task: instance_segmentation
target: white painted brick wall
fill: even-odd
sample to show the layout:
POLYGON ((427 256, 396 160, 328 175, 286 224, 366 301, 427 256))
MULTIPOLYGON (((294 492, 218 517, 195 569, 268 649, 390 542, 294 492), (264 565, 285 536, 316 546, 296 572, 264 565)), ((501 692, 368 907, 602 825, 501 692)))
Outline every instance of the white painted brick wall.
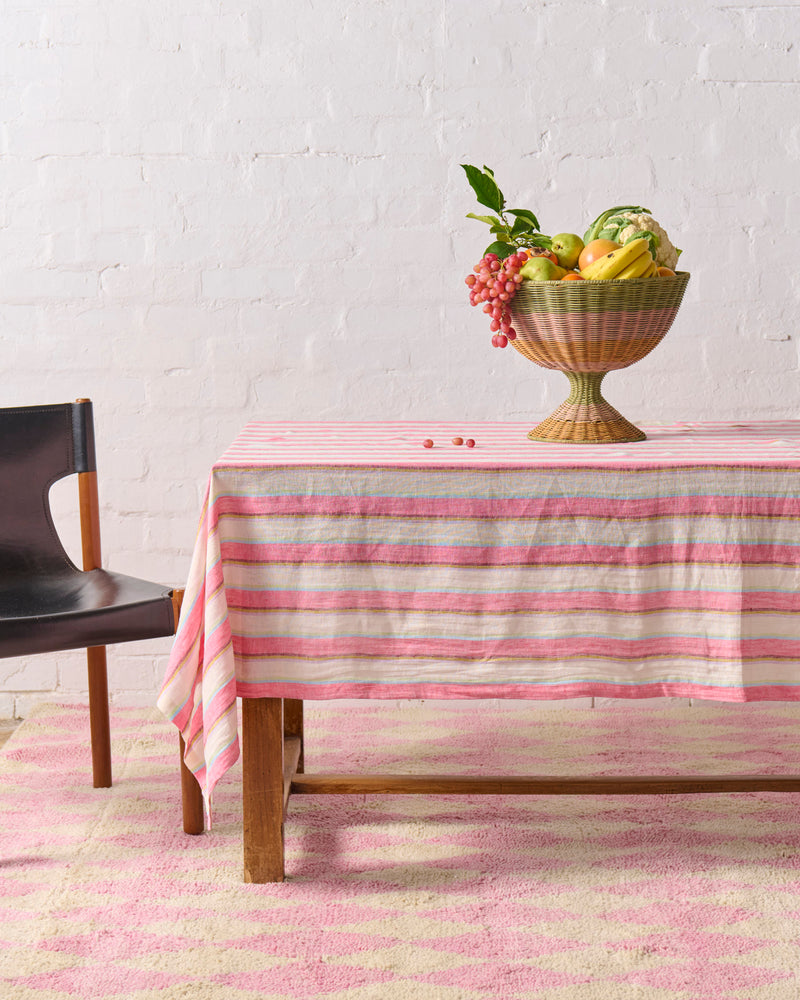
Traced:
MULTIPOLYGON (((485 247, 485 232, 464 214, 477 208, 459 163, 490 163, 510 200, 535 209, 546 231, 583 230, 592 217, 610 204, 633 201, 648 205, 673 235, 694 278, 671 334, 650 358, 609 378, 608 395, 635 420, 797 416, 798 408, 800 153, 800 4, 794 2, 634 0, 404 0, 297 0, 289 5, 272 0, 3 0, 0 15, 0 405, 93 397, 96 408, 106 564, 180 585, 185 577, 208 466, 248 418, 541 418, 564 397, 563 377, 491 349, 483 315, 468 306, 462 279, 485 247)), ((80 653, 0 662, 0 715, 23 714, 37 699, 86 697, 80 653)), ((118 703, 153 703, 170 644, 164 641, 111 650, 111 687, 118 703)), ((60 515, 75 501, 59 492, 60 515)))

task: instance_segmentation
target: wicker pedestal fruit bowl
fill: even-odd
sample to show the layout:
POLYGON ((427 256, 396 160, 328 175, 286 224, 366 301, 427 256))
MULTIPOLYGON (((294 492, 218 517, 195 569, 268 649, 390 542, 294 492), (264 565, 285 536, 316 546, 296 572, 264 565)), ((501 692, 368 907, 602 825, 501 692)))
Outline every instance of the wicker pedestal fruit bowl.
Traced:
POLYGON ((644 358, 659 344, 671 326, 680 305, 690 276, 686 271, 671 276, 601 281, 523 281, 514 297, 511 311, 516 337, 511 343, 520 354, 542 367, 562 371, 569 379, 571 391, 567 399, 547 418, 529 432, 529 439, 582 443, 613 443, 645 440, 646 435, 605 400, 600 385, 607 372, 625 368, 644 358))

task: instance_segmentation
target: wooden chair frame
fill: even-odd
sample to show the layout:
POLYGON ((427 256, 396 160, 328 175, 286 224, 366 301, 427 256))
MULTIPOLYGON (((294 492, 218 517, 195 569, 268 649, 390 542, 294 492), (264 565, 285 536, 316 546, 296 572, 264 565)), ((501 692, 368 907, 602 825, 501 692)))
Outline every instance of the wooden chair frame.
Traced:
MULTIPOLYGON (((93 646, 86 648, 88 676, 88 688, 93 784, 95 788, 112 787, 112 773, 107 657, 106 646, 93 646)), ((102 567, 98 485, 96 471, 78 472, 79 514, 82 555, 82 569, 89 570, 102 567)), ((172 597, 174 620, 177 627, 184 590, 173 588, 172 597)))

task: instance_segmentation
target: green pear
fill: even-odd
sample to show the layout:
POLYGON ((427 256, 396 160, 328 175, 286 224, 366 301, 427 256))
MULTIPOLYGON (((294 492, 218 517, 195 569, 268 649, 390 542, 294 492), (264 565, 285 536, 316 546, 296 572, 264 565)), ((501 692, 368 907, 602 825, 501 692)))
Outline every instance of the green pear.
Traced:
POLYGON ((584 243, 580 236, 572 233, 560 233, 552 238, 552 250, 557 256, 559 265, 569 270, 574 269, 577 265, 580 254, 584 248, 584 243))
POLYGON ((527 261, 519 271, 520 275, 525 279, 535 281, 544 281, 559 280, 563 273, 562 269, 547 257, 541 256, 534 256, 527 261))

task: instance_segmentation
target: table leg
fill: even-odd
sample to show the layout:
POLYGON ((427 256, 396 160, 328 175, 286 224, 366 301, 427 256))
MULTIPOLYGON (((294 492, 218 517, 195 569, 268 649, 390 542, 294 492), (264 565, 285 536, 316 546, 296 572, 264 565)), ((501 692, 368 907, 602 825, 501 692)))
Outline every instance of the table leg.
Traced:
POLYGON ((282 882, 284 878, 284 831, 283 824, 284 802, 283 741, 284 733, 283 698, 243 698, 242 703, 243 837, 244 845, 244 881, 250 883, 282 882))
POLYGON ((195 777, 184 762, 185 744, 183 737, 179 734, 183 826, 184 832, 193 835, 198 835, 204 833, 204 807, 201 788, 195 777))
POLYGON ((284 700, 284 732, 286 736, 293 736, 300 739, 300 754, 295 772, 304 773, 304 740, 303 717, 303 701, 298 699, 288 699, 284 700))

